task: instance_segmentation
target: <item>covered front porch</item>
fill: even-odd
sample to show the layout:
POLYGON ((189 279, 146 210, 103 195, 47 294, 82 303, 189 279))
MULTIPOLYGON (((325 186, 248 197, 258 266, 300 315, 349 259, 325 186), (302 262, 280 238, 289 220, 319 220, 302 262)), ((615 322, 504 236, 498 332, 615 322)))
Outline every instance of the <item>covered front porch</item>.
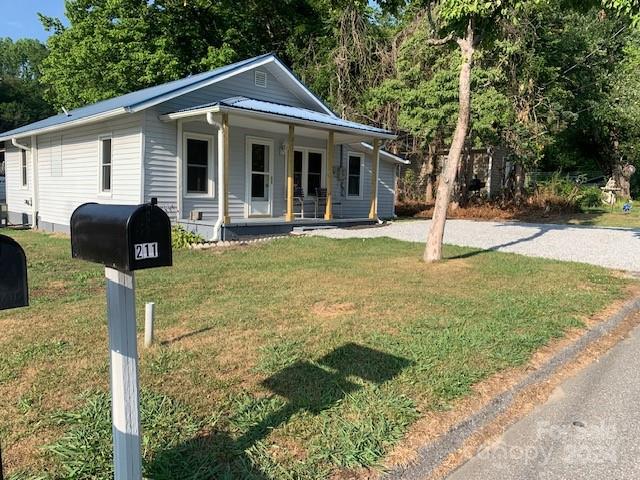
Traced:
POLYGON ((380 146, 381 140, 394 138, 393 134, 384 130, 347 121, 319 112, 240 97, 169 113, 160 118, 166 122, 177 122, 177 221, 208 239, 227 240, 240 237, 284 233, 295 228, 371 224, 379 219, 378 205, 380 146))

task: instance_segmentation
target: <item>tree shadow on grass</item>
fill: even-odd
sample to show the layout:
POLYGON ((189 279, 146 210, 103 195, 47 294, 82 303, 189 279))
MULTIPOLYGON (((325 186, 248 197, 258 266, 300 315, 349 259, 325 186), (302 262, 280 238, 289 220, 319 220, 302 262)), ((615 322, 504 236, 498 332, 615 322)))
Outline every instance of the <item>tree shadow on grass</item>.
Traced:
POLYGON ((286 423, 296 414, 303 411, 316 415, 333 406, 347 395, 361 388, 361 384, 355 382, 353 377, 379 385, 391 380, 411 364, 410 360, 353 343, 348 343, 330 352, 315 362, 299 361, 281 370, 263 381, 262 385, 274 394, 286 400, 285 405, 264 417, 235 439, 223 432, 214 432, 198 436, 172 448, 156 453, 146 469, 149 477, 158 480, 182 478, 192 480, 217 479, 265 479, 265 475, 253 464, 246 451, 263 439, 274 429, 286 423))

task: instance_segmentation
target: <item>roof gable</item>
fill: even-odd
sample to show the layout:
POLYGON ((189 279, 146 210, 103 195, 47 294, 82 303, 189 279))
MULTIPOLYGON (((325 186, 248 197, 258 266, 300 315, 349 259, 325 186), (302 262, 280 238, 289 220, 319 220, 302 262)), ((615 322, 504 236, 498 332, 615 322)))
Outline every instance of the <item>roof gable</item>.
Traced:
POLYGON ((269 65, 279 70, 282 74, 282 81, 286 83, 287 88, 293 89, 298 97, 303 96, 316 106, 318 110, 332 116, 336 115, 296 77, 274 54, 267 54, 245 60, 213 70, 156 86, 144 89, 75 109, 66 114, 61 114, 0 134, 0 141, 12 138, 36 134, 100 120, 124 113, 137 112, 196 90, 226 79, 238 74, 262 65, 269 65))

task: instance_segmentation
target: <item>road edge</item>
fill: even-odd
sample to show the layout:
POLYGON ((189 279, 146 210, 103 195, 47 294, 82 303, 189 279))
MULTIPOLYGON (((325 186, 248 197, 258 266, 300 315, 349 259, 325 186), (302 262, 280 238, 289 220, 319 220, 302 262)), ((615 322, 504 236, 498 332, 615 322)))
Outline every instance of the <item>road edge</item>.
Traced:
MULTIPOLYGON (((605 320, 592 326, 571 343, 564 347, 547 361, 520 380, 512 387, 494 397, 481 408, 453 426, 447 432, 419 448, 414 462, 404 465, 396 465, 382 475, 382 480, 422 480, 434 477, 452 455, 459 451, 475 435, 495 422, 513 406, 517 398, 528 389, 538 384, 549 381, 556 373, 576 359, 592 345, 612 333, 630 316, 640 311, 640 296, 636 296, 625 303, 605 320)), ((447 472, 454 469, 446 468, 447 472)), ((463 461, 454 467, 460 466, 463 461)))

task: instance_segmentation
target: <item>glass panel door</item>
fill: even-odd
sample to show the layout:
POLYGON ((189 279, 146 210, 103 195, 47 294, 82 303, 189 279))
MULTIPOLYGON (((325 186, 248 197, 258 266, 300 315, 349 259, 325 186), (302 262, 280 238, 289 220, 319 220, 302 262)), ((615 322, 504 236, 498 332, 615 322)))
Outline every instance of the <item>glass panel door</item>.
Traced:
POLYGON ((266 143, 259 143, 251 142, 249 150, 250 157, 248 160, 250 164, 250 176, 249 187, 250 191, 249 200, 249 215, 271 215, 271 199, 272 157, 271 146, 266 143))

